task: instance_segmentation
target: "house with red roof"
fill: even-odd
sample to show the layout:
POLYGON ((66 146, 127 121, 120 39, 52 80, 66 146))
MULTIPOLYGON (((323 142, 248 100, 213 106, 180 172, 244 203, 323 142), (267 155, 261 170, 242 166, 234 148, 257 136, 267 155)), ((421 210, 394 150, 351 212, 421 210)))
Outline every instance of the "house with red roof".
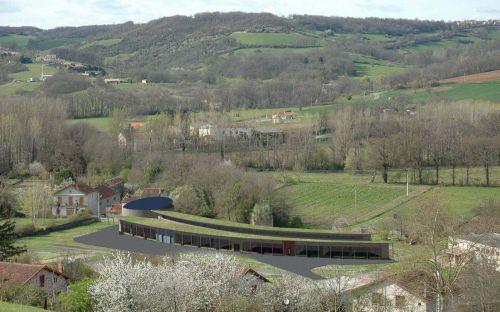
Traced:
POLYGON ((44 289, 47 296, 57 297, 61 292, 66 292, 70 279, 63 271, 61 266, 55 270, 43 264, 28 264, 5 262, 0 262, 0 288, 6 288, 14 286, 27 285, 31 285, 44 289))
POLYGON ((52 208, 52 213, 54 216, 67 217, 82 211, 91 209, 93 215, 102 214, 106 212, 106 208, 111 206, 116 203, 120 202, 120 195, 111 187, 104 185, 95 188, 83 183, 73 183, 62 188, 54 193, 54 201, 55 203, 52 208))

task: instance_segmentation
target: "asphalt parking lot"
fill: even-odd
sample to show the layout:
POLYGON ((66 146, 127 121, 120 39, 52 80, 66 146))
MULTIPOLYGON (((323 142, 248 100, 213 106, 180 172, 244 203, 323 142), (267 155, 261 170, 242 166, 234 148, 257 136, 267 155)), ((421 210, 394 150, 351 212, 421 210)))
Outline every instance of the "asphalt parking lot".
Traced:
MULTIPOLYGON (((117 226, 112 226, 103 230, 75 238, 76 242, 93 246, 105 247, 120 250, 156 255, 174 255, 180 253, 234 253, 231 251, 218 251, 206 248, 201 248, 190 246, 183 246, 175 244, 166 244, 155 241, 147 240, 137 237, 133 237, 129 235, 121 235, 118 233, 117 226)), ((250 258, 299 275, 313 279, 322 279, 322 277, 310 271, 314 268, 331 264, 344 265, 383 263, 391 262, 391 260, 375 260, 353 259, 338 259, 277 256, 257 254, 243 253, 239 253, 239 255, 250 258)))

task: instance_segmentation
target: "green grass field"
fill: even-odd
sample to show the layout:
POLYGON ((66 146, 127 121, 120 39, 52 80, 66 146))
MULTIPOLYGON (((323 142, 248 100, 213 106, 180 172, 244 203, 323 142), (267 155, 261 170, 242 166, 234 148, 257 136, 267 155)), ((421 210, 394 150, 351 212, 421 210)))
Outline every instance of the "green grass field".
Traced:
POLYGON ((405 196, 405 187, 401 185, 386 185, 382 183, 370 183, 370 177, 366 175, 352 175, 348 173, 306 173, 301 175, 297 184, 284 187, 278 191, 288 196, 293 208, 293 214, 300 216, 305 223, 324 228, 331 228, 335 221, 341 218, 345 219, 348 224, 360 222, 390 207, 391 202, 397 204, 399 199, 405 196))
POLYGON ((114 56, 105 57, 104 60, 105 65, 107 65, 111 64, 115 62, 120 62, 125 61, 129 59, 134 55, 132 54, 127 54, 123 53, 125 54, 118 54, 114 56))
POLYGON ((459 218, 472 216, 472 209, 478 205, 490 199, 500 200, 500 187, 473 187, 443 186, 441 187, 433 187, 432 189, 418 197, 411 200, 397 208, 397 209, 403 213, 409 213, 420 210, 426 203, 435 202, 440 204, 449 212, 453 215, 459 218))
POLYGON ((108 47, 119 43, 123 40, 120 38, 112 38, 110 39, 103 39, 95 41, 87 42, 80 47, 80 49, 84 49, 93 46, 99 46, 108 47))
POLYGON ((44 40, 40 42, 37 42, 37 44, 38 50, 45 51, 49 50, 53 48, 64 46, 66 46, 79 43, 83 40, 83 38, 79 38, 69 37, 68 38, 64 38, 52 39, 44 40))
MULTIPOLYGON (((492 81, 478 83, 467 83, 443 84, 441 89, 433 90, 429 93, 425 92, 421 92, 415 93, 411 90, 404 91, 413 101, 420 102, 425 102, 430 98, 432 94, 442 95, 453 101, 468 100, 476 100, 489 101, 499 103, 500 101, 500 80, 492 81)), ((389 91, 384 93, 383 98, 387 99, 395 95, 396 91, 389 91)))
POLYGON ((29 40, 35 38, 34 36, 24 35, 10 34, 12 35, 2 36, 0 38, 0 45, 4 44, 9 46, 13 46, 17 48, 25 48, 27 45, 29 40))
POLYGON ((295 47, 300 46, 321 46, 321 41, 316 38, 296 33, 254 33, 240 32, 236 32, 231 35, 238 43, 249 46, 287 47, 291 46, 295 47))
POLYGON ((300 216, 305 223, 324 228, 330 228, 334 222, 340 218, 344 218, 349 225, 358 226, 370 223, 386 216, 396 211, 409 212, 421 208, 423 204, 433 199, 442 203, 448 211, 458 217, 468 217, 475 206, 491 198, 500 199, 500 187, 485 187, 475 186, 465 187, 442 186, 438 187, 414 185, 410 185, 410 197, 405 197, 405 184, 383 184, 379 177, 374 183, 370 183, 370 175, 352 175, 348 173, 306 173, 301 175, 297 184, 284 187, 279 190, 288 197, 293 207, 293 214, 300 216), (354 201, 354 190, 356 186, 356 208, 354 201))
POLYGON ((22 238, 17 241, 18 244, 26 247, 28 251, 41 261, 53 259, 58 257, 76 253, 81 254, 94 254, 97 252, 108 252, 109 250, 104 248, 85 245, 78 243, 73 240, 76 237, 95 232, 103 229, 112 225, 111 222, 98 222, 66 230, 54 232, 44 235, 40 235, 22 238), (62 248, 62 246, 69 247, 69 249, 62 248))
MULTIPOLYGON (((5 95, 14 94, 17 90, 32 91, 36 90, 41 87, 41 82, 38 81, 34 82, 25 82, 31 78, 39 79, 42 71, 41 64, 37 63, 27 64, 28 70, 8 75, 11 79, 20 80, 16 82, 0 85, 0 96, 5 95)), ((44 74, 53 74, 58 73, 59 69, 55 67, 47 65, 44 65, 44 74)))
POLYGON ((41 308, 33 307, 25 305, 22 305, 10 303, 2 301, 0 301, 0 311, 5 312, 39 312, 48 311, 41 308))
POLYGON ((4 95, 8 95, 16 93, 18 91, 28 91, 30 92, 39 89, 41 85, 41 82, 18 82, 14 83, 10 83, 6 84, 0 86, 0 96, 4 95))
MULTIPOLYGON (((28 80, 30 78, 34 78, 39 79, 41 75, 42 71, 42 64, 38 63, 35 63, 31 64, 26 64, 29 70, 16 73, 9 75, 14 79, 24 81, 28 80)), ((50 75, 54 74, 59 71, 59 69, 55 67, 44 64, 43 69, 44 74, 50 74, 50 75)))

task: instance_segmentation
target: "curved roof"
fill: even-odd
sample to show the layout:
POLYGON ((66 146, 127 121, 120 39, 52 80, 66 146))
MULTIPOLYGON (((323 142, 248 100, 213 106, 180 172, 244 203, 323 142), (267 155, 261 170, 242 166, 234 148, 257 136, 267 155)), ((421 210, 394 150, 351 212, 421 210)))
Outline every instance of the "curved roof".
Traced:
POLYGON ((171 198, 167 197, 161 197, 147 197, 132 201, 125 204, 123 208, 127 209, 136 210, 160 210, 168 208, 172 206, 173 202, 171 198))

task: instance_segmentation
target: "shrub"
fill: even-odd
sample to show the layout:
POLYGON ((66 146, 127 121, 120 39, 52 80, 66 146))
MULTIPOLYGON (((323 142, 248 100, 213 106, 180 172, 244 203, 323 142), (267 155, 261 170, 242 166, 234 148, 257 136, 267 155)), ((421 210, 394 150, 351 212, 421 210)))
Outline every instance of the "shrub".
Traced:
POLYGON ((36 230, 35 226, 31 223, 27 223, 29 224, 19 225, 21 226, 17 227, 16 232, 22 235, 23 236, 29 236, 34 234, 36 230))
POLYGON ((18 285, 5 288, 0 288, 0 299, 4 301, 25 305, 35 306, 39 307, 43 307, 46 295, 44 289, 40 288, 33 285, 18 285))
POLYGON ((64 311, 73 312, 93 312, 93 299, 89 289, 93 282, 91 278, 85 278, 78 282, 70 284, 66 293, 62 293, 59 297, 60 302, 62 307, 64 311))

